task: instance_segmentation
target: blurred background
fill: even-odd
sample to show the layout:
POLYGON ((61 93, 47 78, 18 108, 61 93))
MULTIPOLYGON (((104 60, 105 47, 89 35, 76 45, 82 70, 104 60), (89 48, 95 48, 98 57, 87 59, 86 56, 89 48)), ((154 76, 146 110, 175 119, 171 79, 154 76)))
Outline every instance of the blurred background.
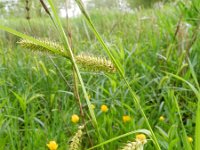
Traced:
MULTIPOLYGON (((30 13, 30 18, 33 17, 42 17, 43 15, 43 10, 39 0, 1 0, 0 3, 0 16, 1 18, 12 17, 27 17, 26 14, 27 8, 29 9, 30 13)), ((161 4, 171 1, 169 0, 83 0, 83 4, 84 3, 88 10, 99 9, 112 9, 126 11, 131 11, 135 8, 143 7, 145 8, 152 7, 156 5, 163 5, 161 4)), ((72 17, 76 16, 80 14, 80 12, 74 0, 56 0, 57 8, 59 9, 60 15, 60 16, 65 17, 67 16, 72 17)))

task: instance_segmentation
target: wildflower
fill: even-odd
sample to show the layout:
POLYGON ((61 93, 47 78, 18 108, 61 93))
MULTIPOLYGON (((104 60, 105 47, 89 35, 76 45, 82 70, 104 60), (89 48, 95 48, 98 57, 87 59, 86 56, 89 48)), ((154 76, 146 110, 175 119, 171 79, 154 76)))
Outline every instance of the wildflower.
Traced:
POLYGON ((146 136, 143 134, 137 134, 136 136, 136 140, 137 142, 141 142, 143 144, 147 143, 146 136))
POLYGON ((79 121, 79 116, 75 114, 74 113, 71 117, 71 121, 74 123, 80 122, 79 121))
POLYGON ((50 141, 47 145, 47 146, 49 149, 50 150, 57 150, 58 146, 58 144, 54 141, 50 141))
POLYGON ((93 104, 91 104, 91 108, 94 109, 95 109, 96 106, 93 104))
POLYGON ((124 115, 122 118, 124 123, 129 122, 131 121, 131 117, 127 115, 124 115))
POLYGON ((159 119, 160 121, 164 121, 165 120, 164 116, 160 116, 159 119))
POLYGON ((188 137, 188 142, 191 143, 193 142, 193 138, 192 137, 188 137))
POLYGON ((101 105, 101 111, 103 112, 107 112, 108 111, 108 107, 105 105, 101 105))

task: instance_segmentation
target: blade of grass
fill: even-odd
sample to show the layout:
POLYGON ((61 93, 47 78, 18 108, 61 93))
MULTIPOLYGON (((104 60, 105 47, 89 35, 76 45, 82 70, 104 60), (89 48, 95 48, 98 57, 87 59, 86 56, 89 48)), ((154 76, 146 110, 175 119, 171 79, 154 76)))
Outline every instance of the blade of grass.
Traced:
POLYGON ((180 110, 177 100, 177 99, 173 94, 173 97, 177 110, 181 124, 181 126, 183 130, 183 140, 184 138, 183 142, 183 146, 188 150, 192 150, 191 145, 189 143, 186 131, 182 120, 182 116, 180 110))
POLYGON ((161 149, 159 145, 158 141, 154 133, 150 124, 142 107, 140 104, 139 99, 135 92, 132 89, 130 85, 126 79, 124 74, 120 66, 123 66, 119 64, 118 63, 110 51, 101 37, 97 31, 85 8, 81 0, 75 0, 79 7, 86 20, 88 24, 91 28, 96 37, 108 55, 115 65, 121 76, 124 80, 134 100, 136 107, 139 108, 140 111, 145 120, 146 123, 152 135, 152 138, 155 145, 156 149, 160 150, 161 149))
POLYGON ((27 105, 26 100, 22 97, 16 93, 12 91, 11 91, 15 96, 19 103, 21 108, 23 111, 25 113, 27 105))
POLYGON ((198 89, 200 92, 200 88, 196 75, 192 65, 189 59, 188 58, 189 67, 193 78, 198 89))

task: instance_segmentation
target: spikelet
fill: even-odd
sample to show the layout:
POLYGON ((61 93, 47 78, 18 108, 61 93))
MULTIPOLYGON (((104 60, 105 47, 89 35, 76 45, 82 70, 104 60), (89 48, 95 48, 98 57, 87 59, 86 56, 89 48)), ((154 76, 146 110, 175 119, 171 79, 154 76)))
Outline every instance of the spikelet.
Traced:
POLYGON ((144 145, 145 144, 139 141, 135 141, 137 142, 130 142, 128 143, 122 148, 119 150, 143 150, 144 145))
POLYGON ((143 150, 144 144, 148 143, 147 142, 146 137, 144 134, 139 134, 137 135, 136 136, 136 141, 134 142, 129 142, 122 148, 119 150, 143 150))
POLYGON ((35 51, 46 52, 52 53, 50 54, 55 54, 63 56, 68 58, 69 57, 67 53, 65 52, 64 48, 57 43, 50 41, 46 39, 45 40, 37 39, 38 41, 44 45, 48 46, 50 48, 47 48, 29 40, 23 39, 18 42, 22 47, 35 51))
POLYGON ((82 55, 75 56, 75 57, 77 64, 81 66, 81 67, 90 71, 94 71, 97 72, 102 71, 110 73, 114 73, 116 70, 116 69, 111 61, 106 59, 106 58, 97 57, 84 54, 80 54, 82 55))
POLYGON ((119 150, 136 150, 136 147, 137 143, 135 142, 130 142, 128 143, 122 148, 119 150))
POLYGON ((79 129, 75 135, 72 139, 70 145, 69 150, 79 150, 81 146, 82 136, 83 133, 82 130, 84 127, 85 126, 79 126, 79 129))

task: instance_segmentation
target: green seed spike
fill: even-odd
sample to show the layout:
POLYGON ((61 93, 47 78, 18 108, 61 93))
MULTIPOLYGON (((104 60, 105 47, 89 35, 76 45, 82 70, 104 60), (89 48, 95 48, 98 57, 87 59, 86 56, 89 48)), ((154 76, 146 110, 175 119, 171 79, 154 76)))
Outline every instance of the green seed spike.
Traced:
POLYGON ((44 47, 33 42, 29 40, 23 39, 18 42, 22 47, 35 51, 46 52, 52 53, 50 54, 55 54, 60 55, 64 57, 68 57, 67 58, 69 57, 67 53, 65 52, 64 48, 57 43, 47 40, 42 40, 40 39, 38 40, 49 48, 44 47))
POLYGON ((106 59, 106 58, 97 57, 89 55, 84 54, 80 54, 82 55, 79 55, 75 57, 77 64, 81 66, 83 68, 91 71, 91 70, 96 72, 100 71, 109 72, 107 73, 112 73, 116 72, 116 69, 111 61, 106 59))

